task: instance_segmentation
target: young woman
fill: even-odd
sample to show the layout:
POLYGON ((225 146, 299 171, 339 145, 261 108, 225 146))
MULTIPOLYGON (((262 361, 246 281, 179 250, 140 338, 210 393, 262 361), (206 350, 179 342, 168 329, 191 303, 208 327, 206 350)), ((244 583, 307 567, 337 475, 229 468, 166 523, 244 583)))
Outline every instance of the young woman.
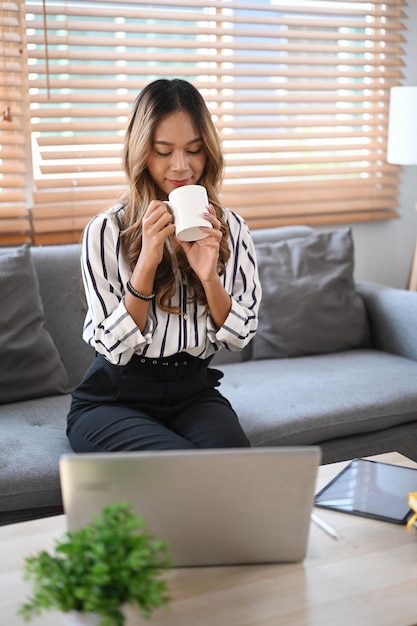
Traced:
POLYGON ((261 294, 253 242, 245 222, 238 215, 219 204, 218 193, 223 171, 223 159, 219 140, 209 112, 200 93, 187 81, 160 79, 150 84, 140 92, 133 107, 126 134, 123 159, 129 186, 120 204, 96 216, 86 228, 83 239, 81 263, 88 308, 82 337, 97 351, 95 360, 74 392, 68 419, 67 435, 75 452, 232 447, 250 445, 229 402, 217 389, 222 373, 208 366, 211 358, 219 349, 240 350, 254 337, 261 294), (210 204, 205 215, 207 237, 192 243, 177 240, 174 233, 173 216, 164 201, 176 187, 201 183, 207 190, 210 204))

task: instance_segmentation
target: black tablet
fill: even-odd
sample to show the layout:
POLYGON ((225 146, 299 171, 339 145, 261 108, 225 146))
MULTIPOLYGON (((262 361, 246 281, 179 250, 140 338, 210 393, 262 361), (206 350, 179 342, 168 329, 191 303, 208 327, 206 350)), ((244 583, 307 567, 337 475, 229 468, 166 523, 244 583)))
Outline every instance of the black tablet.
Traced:
POLYGON ((408 520, 412 512, 407 502, 408 493, 417 491, 417 469, 364 459, 355 459, 322 489, 315 495, 315 506, 404 525, 408 520))

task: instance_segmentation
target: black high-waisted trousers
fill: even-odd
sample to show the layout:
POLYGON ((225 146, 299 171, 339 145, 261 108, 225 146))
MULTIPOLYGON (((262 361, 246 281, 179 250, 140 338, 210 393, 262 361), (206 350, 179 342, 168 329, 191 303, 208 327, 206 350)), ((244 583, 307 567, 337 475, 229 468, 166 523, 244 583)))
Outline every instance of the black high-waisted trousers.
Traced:
POLYGON ((125 366, 115 366, 98 354, 80 384, 74 391, 68 419, 67 435, 74 452, 126 451, 201 448, 246 447, 251 446, 240 425, 236 414, 229 402, 217 389, 222 372, 208 367, 210 359, 202 360, 183 353, 163 359, 153 359, 136 356, 125 366))

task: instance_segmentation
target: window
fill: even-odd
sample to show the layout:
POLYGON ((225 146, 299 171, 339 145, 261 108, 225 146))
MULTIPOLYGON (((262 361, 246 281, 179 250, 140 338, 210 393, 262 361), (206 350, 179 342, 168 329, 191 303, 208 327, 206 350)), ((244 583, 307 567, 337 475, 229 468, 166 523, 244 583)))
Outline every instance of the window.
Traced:
POLYGON ((30 159, 30 136, 28 130, 28 103, 25 79, 24 22, 23 7, 13 2, 1 2, 0 9, 1 44, 0 51, 0 96, 1 100, 0 117, 0 243, 4 245, 30 241, 31 226, 28 208, 31 204, 29 186, 31 166, 30 159))
MULTIPOLYGON (((1 139, 9 132, 18 133, 22 151, 30 152, 24 144, 26 122, 31 121, 33 177, 22 186, 25 163, 15 141, 9 138, 14 151, 2 159, 0 185, 21 195, 20 208, 29 207, 30 217, 13 218, 31 233, 34 243, 77 241, 89 217, 116 202, 125 184, 119 157, 129 108, 139 90, 158 77, 181 77, 193 82, 205 97, 222 140, 227 163, 221 201, 244 216, 252 228, 294 223, 318 224, 395 218, 399 168, 385 161, 390 87, 402 82, 403 0, 365 2, 350 0, 156 0, 151 2, 92 0, 48 0, 44 17, 42 0, 23 0, 26 22, 26 48, 16 62, 21 64, 19 85, 29 85, 30 115, 25 108, 24 95, 8 90, 16 131, 5 130, 8 122, 0 122, 1 139), (24 204, 22 193, 29 193, 24 204)), ((12 2, 2 2, 2 23, 8 35, 3 50, 3 86, 9 83, 5 65, 12 62, 9 25, 12 2)), ((1 204, 0 215, 7 222, 8 209, 1 204)))

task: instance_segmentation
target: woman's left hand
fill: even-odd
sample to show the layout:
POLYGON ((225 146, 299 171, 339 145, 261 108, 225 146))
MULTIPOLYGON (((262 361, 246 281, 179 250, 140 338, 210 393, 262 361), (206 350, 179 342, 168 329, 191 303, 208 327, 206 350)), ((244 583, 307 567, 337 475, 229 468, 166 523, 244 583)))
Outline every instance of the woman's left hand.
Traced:
POLYGON ((208 236, 195 242, 188 242, 177 240, 186 255, 191 268, 192 268, 203 284, 218 277, 217 267, 219 254, 219 249, 222 236, 220 229, 221 224, 216 215, 214 207, 210 203, 208 212, 203 215, 212 225, 212 229, 210 226, 205 227, 201 227, 202 232, 207 232, 208 236))

